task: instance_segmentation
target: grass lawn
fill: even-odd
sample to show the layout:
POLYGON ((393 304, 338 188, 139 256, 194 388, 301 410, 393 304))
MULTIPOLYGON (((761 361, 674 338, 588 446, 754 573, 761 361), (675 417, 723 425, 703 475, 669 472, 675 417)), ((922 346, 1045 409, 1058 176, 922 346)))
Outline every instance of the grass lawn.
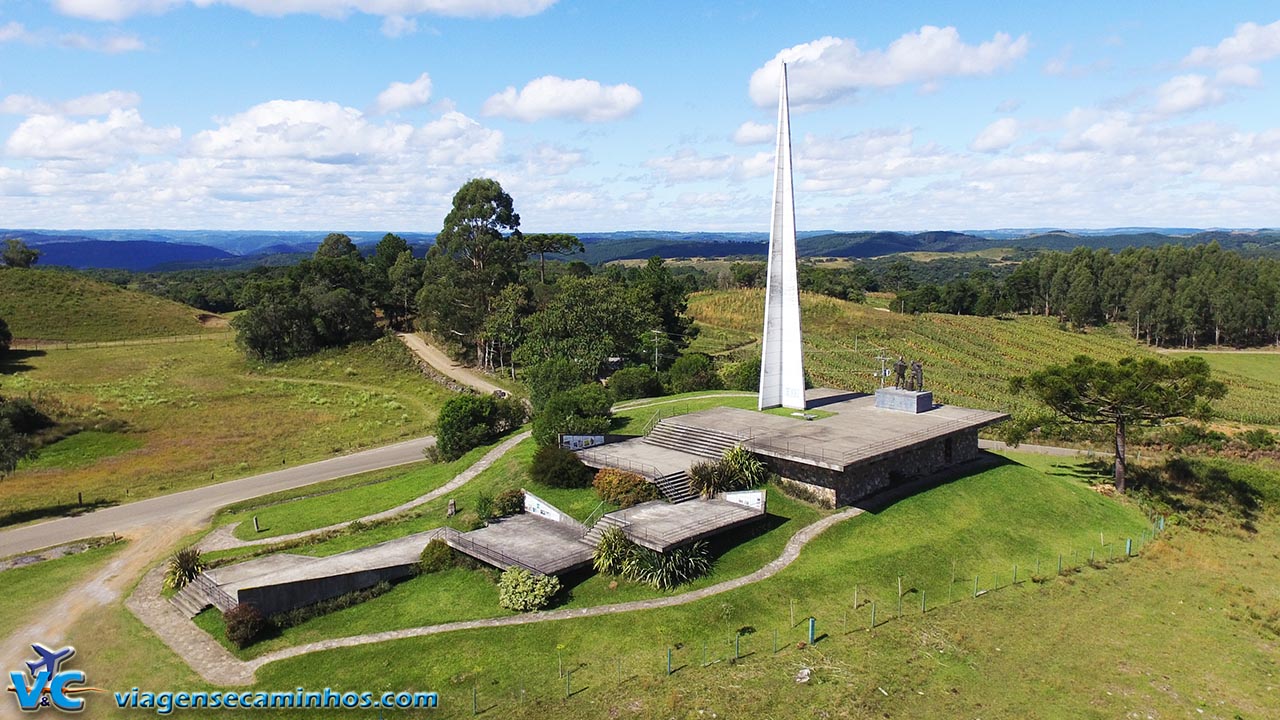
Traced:
POLYGON ((0 634, 5 635, 38 619, 36 612, 51 596, 56 597, 69 586, 79 581, 124 547, 125 542, 115 542, 64 557, 0 571, 0 585, 5 589, 0 595, 0 634))
POLYGON ((162 298, 90 279, 72 272, 48 268, 6 269, 0 275, 0 316, 5 319, 14 338, 85 342, 122 340, 198 334, 206 332, 227 332, 226 327, 208 327, 197 319, 203 311, 162 298))
POLYGON ((77 493, 83 493, 85 504, 115 504, 231 479, 430 433, 439 407, 451 394, 421 375, 407 350, 394 338, 323 352, 314 356, 273 365, 250 363, 228 337, 205 342, 60 350, 26 354, 0 369, 0 394, 29 394, 91 423, 98 419, 124 421, 127 429, 110 440, 100 436, 70 441, 74 453, 43 455, 0 482, 0 526, 57 516, 76 509, 77 493), (117 449, 127 444, 134 447, 124 452, 104 453, 104 446, 117 449), (71 459, 101 453, 88 464, 71 459))
POLYGON ((81 432, 42 448, 36 456, 22 460, 18 466, 18 470, 36 470, 80 467, 91 464, 103 458, 115 456, 141 447, 143 443, 139 438, 123 433, 94 431, 90 430, 81 432))

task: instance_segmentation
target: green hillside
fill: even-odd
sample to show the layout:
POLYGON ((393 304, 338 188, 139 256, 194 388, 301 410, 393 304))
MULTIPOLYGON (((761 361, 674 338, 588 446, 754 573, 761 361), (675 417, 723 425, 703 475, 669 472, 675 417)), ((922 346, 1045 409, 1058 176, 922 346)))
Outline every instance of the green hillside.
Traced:
MULTIPOLYGON (((875 374, 881 366, 876 355, 921 360, 924 364, 926 385, 940 402, 1016 412, 1031 407, 1030 400, 1009 393, 1008 379, 1081 354, 1112 361, 1128 355, 1155 355, 1116 328, 1095 328, 1083 333, 1064 328, 1055 318, 1021 316, 1002 318, 934 314, 904 315, 877 308, 807 293, 802 295, 802 321, 805 332, 805 368, 816 385, 867 392, 877 385, 875 374)), ((693 349, 733 356, 757 353, 763 304, 763 290, 703 292, 690 297, 689 312, 704 330, 693 349)), ((1214 405, 1225 420, 1245 424, 1280 425, 1280 410, 1272 400, 1276 386, 1258 373, 1238 372, 1221 372, 1230 389, 1227 397, 1214 405)))
POLYGON ((96 281, 72 272, 49 269, 2 269, 0 273, 0 317, 6 321, 15 340, 50 340, 76 342, 116 341, 226 331, 225 324, 207 325, 199 320, 202 311, 169 300, 96 281))

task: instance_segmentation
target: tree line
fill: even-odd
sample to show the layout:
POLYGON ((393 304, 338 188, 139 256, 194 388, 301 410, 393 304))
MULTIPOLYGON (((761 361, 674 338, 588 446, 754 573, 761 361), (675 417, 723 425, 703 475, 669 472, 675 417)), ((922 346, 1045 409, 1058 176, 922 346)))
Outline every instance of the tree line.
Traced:
POLYGON ((1135 337, 1156 346, 1231 345, 1241 347, 1280 342, 1280 261, 1265 257, 1247 258, 1212 243, 1190 247, 1172 245, 1126 249, 1116 253, 1103 249, 1078 248, 1071 252, 1047 252, 1023 262, 1003 279, 983 270, 942 284, 926 284, 898 294, 892 309, 908 312, 942 312, 956 314, 994 315, 1018 312, 1056 317, 1079 328, 1125 322, 1135 337))

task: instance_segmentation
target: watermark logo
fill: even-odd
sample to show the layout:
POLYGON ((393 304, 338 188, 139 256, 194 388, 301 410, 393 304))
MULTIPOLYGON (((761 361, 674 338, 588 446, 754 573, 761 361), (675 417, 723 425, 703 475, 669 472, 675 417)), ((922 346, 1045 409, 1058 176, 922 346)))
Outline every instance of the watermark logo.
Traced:
POLYGON ((75 648, 67 646, 55 651, 37 643, 31 646, 38 656, 37 660, 25 661, 26 671, 13 671, 9 672, 10 684, 8 690, 14 693, 20 709, 26 712, 32 712, 51 707, 67 712, 77 712, 83 709, 85 700, 75 696, 82 693, 101 691, 97 688, 85 687, 86 677, 84 671, 62 668, 63 664, 75 654, 75 648))

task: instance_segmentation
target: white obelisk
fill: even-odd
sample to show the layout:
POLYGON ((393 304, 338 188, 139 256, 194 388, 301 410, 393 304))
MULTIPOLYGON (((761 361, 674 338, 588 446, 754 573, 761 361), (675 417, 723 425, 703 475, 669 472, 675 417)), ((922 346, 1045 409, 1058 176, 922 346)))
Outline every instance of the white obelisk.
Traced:
POLYGON ((783 62, 780 77, 774 194, 769 248, 761 370, 758 405, 760 410, 780 406, 801 410, 806 409, 797 267, 797 252, 786 66, 783 62))

